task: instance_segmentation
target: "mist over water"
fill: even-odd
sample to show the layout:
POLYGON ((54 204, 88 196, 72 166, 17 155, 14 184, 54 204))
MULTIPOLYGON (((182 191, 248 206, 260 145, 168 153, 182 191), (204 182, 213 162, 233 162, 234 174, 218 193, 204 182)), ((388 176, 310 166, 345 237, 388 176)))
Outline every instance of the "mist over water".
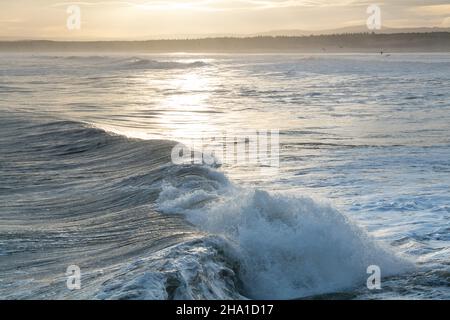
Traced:
POLYGON ((445 54, 337 55, 95 55, 2 55, 0 61, 0 218, 0 298, 196 299, 259 298, 291 299, 321 295, 350 298, 449 298, 450 198, 450 107, 448 89, 450 82, 450 56, 445 54), (228 162, 217 168, 198 165, 173 165, 170 152, 177 142, 202 144, 202 138, 273 129, 280 131, 280 167, 277 174, 268 174, 258 168, 228 162), (75 263, 83 272, 81 291, 69 291, 66 287, 65 269, 75 263), (383 276, 381 291, 369 291, 366 287, 368 265, 379 265, 383 276))

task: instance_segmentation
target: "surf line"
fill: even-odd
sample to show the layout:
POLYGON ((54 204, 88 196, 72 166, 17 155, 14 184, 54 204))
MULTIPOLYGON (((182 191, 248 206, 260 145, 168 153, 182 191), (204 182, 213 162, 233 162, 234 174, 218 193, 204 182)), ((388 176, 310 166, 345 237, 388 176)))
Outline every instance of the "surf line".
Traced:
POLYGON ((211 308, 212 307, 190 307, 185 305, 187 304, 183 304, 183 306, 177 307, 176 315, 203 315, 204 318, 207 318, 210 312, 211 308))

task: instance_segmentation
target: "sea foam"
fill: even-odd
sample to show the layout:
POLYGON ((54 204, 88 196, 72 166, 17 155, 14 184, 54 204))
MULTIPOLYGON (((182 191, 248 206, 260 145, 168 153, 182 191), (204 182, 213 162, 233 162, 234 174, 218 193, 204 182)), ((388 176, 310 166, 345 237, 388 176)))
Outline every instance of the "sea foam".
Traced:
POLYGON ((283 299, 296 298, 336 291, 358 286, 365 286, 368 275, 367 268, 372 265, 380 266, 383 277, 403 272, 411 268, 411 264, 388 249, 377 243, 345 215, 334 209, 329 205, 312 200, 311 198, 261 190, 254 188, 242 188, 233 184, 222 174, 212 169, 198 169, 204 173, 176 175, 177 178, 165 183, 158 200, 160 209, 166 213, 182 214, 192 223, 202 230, 214 234, 224 236, 237 248, 240 258, 239 276, 244 285, 244 295, 251 298, 262 299, 283 299))

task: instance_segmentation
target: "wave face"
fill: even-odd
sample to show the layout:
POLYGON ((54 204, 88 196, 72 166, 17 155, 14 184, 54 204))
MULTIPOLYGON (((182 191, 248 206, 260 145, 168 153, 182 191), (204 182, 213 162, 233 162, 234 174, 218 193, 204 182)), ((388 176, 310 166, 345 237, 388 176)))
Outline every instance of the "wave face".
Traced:
POLYGON ((1 201, 2 223, 0 231, 3 255, 0 294, 2 298, 74 298, 74 294, 64 288, 65 280, 63 272, 70 265, 79 265, 84 275, 82 289, 75 294, 76 298, 119 299, 196 299, 295 298, 342 290, 365 282, 367 266, 376 263, 384 270, 384 275, 392 275, 407 270, 408 264, 377 245, 345 216, 330 207, 304 197, 297 197, 254 189, 242 189, 233 183, 222 173, 213 168, 191 165, 175 166, 170 163, 170 155, 174 142, 160 140, 142 141, 111 134, 78 122, 42 120, 37 116, 27 122, 22 116, 6 113, 0 118, 3 154, 1 201))
POLYGON ((51 121, 37 116, 17 115, 6 112, 0 117, 2 161, 0 199, 0 210, 2 218, 0 239, 2 258, 0 262, 1 273, 0 298, 60 298, 73 297, 65 286, 65 270, 70 265, 79 265, 86 278, 82 290, 77 293, 80 297, 92 297, 100 284, 113 276, 114 270, 140 256, 198 237, 197 233, 180 218, 164 216, 158 213, 152 204, 159 194, 153 184, 162 178, 166 166, 170 160, 170 153, 173 143, 166 141, 153 141, 149 143, 108 134, 101 130, 75 122, 67 121, 51 121))

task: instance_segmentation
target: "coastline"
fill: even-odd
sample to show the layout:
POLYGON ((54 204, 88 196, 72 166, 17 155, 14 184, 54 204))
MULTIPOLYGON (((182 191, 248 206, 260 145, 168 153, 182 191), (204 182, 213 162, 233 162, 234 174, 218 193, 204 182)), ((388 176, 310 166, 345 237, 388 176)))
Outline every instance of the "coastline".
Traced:
POLYGON ((450 32, 433 32, 426 33, 372 34, 368 33, 289 37, 290 36, 263 36, 243 38, 224 37, 218 38, 150 40, 142 41, 68 41, 34 40, 0 41, 0 52, 125 52, 148 53, 173 53, 177 52, 196 53, 377 53, 382 51, 391 53, 412 52, 450 52, 450 32))

